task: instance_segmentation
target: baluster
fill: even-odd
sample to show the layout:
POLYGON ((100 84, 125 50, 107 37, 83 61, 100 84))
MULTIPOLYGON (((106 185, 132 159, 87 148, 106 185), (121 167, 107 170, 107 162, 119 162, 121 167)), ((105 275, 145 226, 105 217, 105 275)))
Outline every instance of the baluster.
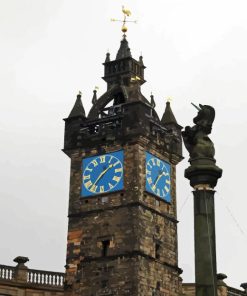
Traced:
POLYGON ((3 269, 3 279, 5 279, 5 269, 3 269))
POLYGON ((37 274, 38 273, 34 272, 34 281, 32 282, 37 283, 37 274))
POLYGON ((48 282, 48 275, 46 273, 45 278, 45 283, 47 286, 48 282))
POLYGON ((49 280, 48 284, 51 285, 52 283, 52 277, 53 276, 49 275, 49 280))

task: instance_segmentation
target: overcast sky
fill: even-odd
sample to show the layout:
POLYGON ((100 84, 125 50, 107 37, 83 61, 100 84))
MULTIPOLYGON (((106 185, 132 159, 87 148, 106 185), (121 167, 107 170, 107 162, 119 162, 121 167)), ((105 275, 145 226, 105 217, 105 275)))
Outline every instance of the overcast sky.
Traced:
MULTIPOLYGON (((29 268, 62 271, 65 264, 69 181, 69 158, 60 151, 63 147, 64 123, 61 119, 67 117, 75 101, 77 92, 81 90, 85 110, 89 112, 94 87, 99 86, 99 96, 105 92, 106 86, 102 78, 105 55, 108 49, 114 59, 121 40, 121 24, 109 22, 111 18, 122 18, 121 9, 122 4, 131 9, 133 19, 138 19, 138 24, 129 25, 128 39, 133 57, 138 58, 141 52, 147 67, 145 74, 147 82, 141 90, 148 99, 152 90, 155 98, 158 114, 162 115, 167 97, 172 97, 172 108, 179 124, 183 126, 192 124, 192 118, 197 114, 190 102, 213 105, 217 111, 211 139, 215 142, 217 164, 223 169, 223 175, 218 184, 215 198, 218 271, 228 275, 227 284, 237 287, 246 280, 247 218, 246 174, 247 164, 246 152, 247 140, 247 35, 246 0, 154 0, 129 0, 124 2, 119 0, 0 0, 0 175, 1 179, 0 194, 0 263, 12 265, 12 259, 19 255, 30 257, 29 268)), ((185 160, 177 167, 177 192, 179 228, 179 265, 184 271, 183 275, 184 282, 194 282, 193 227, 193 201, 189 182, 182 176, 187 165, 188 155, 184 149, 185 160)))

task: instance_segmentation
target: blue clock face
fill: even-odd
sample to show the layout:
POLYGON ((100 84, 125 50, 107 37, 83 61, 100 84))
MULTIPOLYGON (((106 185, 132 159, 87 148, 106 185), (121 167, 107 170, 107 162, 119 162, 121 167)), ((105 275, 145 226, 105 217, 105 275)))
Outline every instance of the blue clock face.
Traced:
POLYGON ((104 193, 111 192, 123 189, 123 150, 115 152, 106 154, 87 158, 83 159, 82 164, 82 183, 81 196, 86 197, 104 193))
POLYGON ((146 190, 151 193, 163 199, 168 202, 172 201, 171 200, 170 187, 171 186, 170 173, 171 167, 170 169, 170 164, 162 160, 147 152, 146 153, 146 190))

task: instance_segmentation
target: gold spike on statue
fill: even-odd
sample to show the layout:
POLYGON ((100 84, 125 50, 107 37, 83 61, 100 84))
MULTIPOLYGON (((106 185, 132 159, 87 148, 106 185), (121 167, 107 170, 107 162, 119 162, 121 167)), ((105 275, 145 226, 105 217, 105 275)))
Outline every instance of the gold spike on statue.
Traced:
POLYGON ((131 14, 131 11, 123 6, 122 7, 122 11, 124 15, 124 16, 123 20, 116 19, 112 18, 111 21, 118 22, 122 22, 122 27, 121 29, 125 36, 125 32, 126 33, 128 29, 126 25, 127 22, 137 23, 137 21, 135 20, 127 20, 127 16, 128 18, 131 14))

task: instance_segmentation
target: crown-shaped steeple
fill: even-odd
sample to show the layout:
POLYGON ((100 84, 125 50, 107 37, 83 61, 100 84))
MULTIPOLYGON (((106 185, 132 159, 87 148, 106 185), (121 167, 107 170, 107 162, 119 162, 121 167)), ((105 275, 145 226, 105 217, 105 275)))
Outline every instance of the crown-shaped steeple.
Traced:
POLYGON ((132 57, 128 42, 124 33, 118 52, 117 51, 116 60, 110 61, 110 55, 108 52, 106 58, 104 65, 105 69, 103 78, 107 83, 108 89, 115 85, 122 85, 129 86, 132 81, 137 81, 139 85, 145 83, 144 74, 144 69, 146 68, 143 63, 143 59, 142 56, 137 60, 132 57))

